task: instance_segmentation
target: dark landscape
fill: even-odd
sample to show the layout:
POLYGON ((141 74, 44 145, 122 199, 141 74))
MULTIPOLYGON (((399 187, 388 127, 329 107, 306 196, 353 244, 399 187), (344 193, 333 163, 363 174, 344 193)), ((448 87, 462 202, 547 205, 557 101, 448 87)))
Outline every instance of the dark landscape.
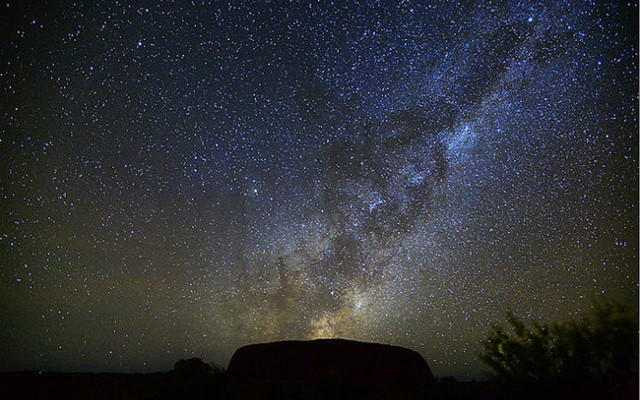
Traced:
POLYGON ((13 373, 0 373, 0 396, 4 399, 44 400, 125 399, 135 400, 222 399, 246 400, 269 399, 408 399, 424 400, 467 399, 489 400, 494 399, 578 399, 591 400, 610 399, 629 400, 638 398, 637 387, 612 387, 609 382, 596 382, 590 381, 571 384, 558 384, 542 386, 528 386, 512 387, 486 382, 459 382, 452 379, 443 378, 419 394, 407 393, 403 387, 383 387, 383 391, 375 387, 352 387, 347 384, 328 383, 323 385, 315 385, 259 383, 227 380, 224 375, 213 377, 179 377, 172 373, 128 374, 106 373, 102 374, 82 373, 56 373, 17 372, 13 373))
POLYGON ((325 339, 310 341, 286 341, 246 345, 235 352, 226 370, 214 364, 209 365, 198 358, 182 359, 176 362, 172 371, 165 373, 141 374, 105 374, 33 372, 0 373, 0 397, 8 399, 303 399, 407 399, 610 399, 629 400, 638 398, 638 365, 637 318, 618 305, 600 305, 588 319, 560 324, 534 324, 530 328, 512 314, 508 315, 511 332, 496 325, 483 344, 485 351, 480 357, 493 370, 488 381, 459 382, 453 375, 434 380, 430 367, 420 354, 402 347, 340 339, 325 339))

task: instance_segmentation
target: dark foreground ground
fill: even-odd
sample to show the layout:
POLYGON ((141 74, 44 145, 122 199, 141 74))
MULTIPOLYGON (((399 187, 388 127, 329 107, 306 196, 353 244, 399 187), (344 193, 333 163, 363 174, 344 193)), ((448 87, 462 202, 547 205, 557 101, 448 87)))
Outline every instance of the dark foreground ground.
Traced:
POLYGON ((173 373, 135 374, 113 374, 12 372, 0 374, 0 399, 129 399, 133 400, 146 399, 300 399, 545 399, 638 399, 637 381, 625 384, 606 382, 587 382, 571 385, 550 384, 525 387, 506 387, 488 382, 457 382, 448 380, 427 388, 379 387, 363 387, 336 382, 313 386, 292 384, 282 385, 267 383, 232 381, 223 375, 183 376, 173 373))

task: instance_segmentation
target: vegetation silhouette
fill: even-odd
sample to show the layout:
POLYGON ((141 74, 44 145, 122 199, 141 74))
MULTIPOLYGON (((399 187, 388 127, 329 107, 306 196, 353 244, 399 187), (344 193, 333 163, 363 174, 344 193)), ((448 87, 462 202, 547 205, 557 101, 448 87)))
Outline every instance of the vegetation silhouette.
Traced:
POLYGON ((208 364, 204 362, 199 358, 191 358, 189 359, 180 359, 174 365, 174 369, 168 374, 172 376, 171 385, 167 385, 167 391, 165 395, 167 399, 174 398, 208 399, 213 394, 223 394, 225 390, 224 369, 214 364, 208 364))
POLYGON ((482 342, 483 350, 479 355, 480 359, 493 370, 488 375, 492 381, 506 388, 516 389, 530 394, 544 392, 549 395, 563 393, 564 397, 573 398, 579 394, 584 398, 637 398, 638 386, 638 317, 622 305, 602 302, 594 305, 592 311, 579 319, 550 323, 533 322, 529 326, 510 312, 506 313, 509 329, 502 326, 492 326, 487 338, 482 342))
POLYGON ((207 364, 199 358, 191 358, 189 359, 179 359, 174 365, 173 373, 178 375, 187 377, 190 376, 206 376, 211 375, 216 376, 225 374, 225 369, 215 363, 207 364))

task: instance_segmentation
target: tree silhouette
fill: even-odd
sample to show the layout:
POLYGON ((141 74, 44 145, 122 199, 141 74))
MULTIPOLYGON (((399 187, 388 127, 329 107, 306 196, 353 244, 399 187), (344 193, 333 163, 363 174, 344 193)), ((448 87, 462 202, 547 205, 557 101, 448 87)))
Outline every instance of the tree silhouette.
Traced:
POLYGON ((543 382, 575 382, 589 380, 608 381, 616 385, 637 386, 638 374, 638 320, 623 305, 608 303, 595 304, 592 311, 580 320, 542 324, 534 322, 529 326, 520 320, 512 313, 507 313, 507 319, 510 329, 495 325, 490 331, 487 339, 482 342, 483 349, 479 358, 493 370, 492 378, 512 383, 543 382))
POLYGON ((209 374, 211 370, 211 367, 199 358, 192 358, 188 359, 181 359, 174 364, 174 372, 182 376, 199 376, 209 374))

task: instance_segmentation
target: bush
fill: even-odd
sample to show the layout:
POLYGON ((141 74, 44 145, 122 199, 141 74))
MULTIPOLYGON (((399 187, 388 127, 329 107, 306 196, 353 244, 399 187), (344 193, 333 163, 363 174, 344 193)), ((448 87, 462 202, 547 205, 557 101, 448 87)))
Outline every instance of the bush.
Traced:
POLYGON ((622 306, 608 303, 596 304, 590 314, 579 320, 540 324, 535 322, 529 327, 512 313, 507 313, 507 321, 512 329, 508 330, 501 326, 494 326, 490 331, 487 339, 482 342, 483 349, 479 358, 493 370, 492 378, 513 383, 552 381, 607 380, 630 383, 637 382, 638 374, 638 320, 622 306))
POLYGON ((184 376, 200 376, 209 374, 211 367, 207 364, 203 362, 200 358, 193 358, 189 359, 181 359, 174 364, 174 372, 179 375, 184 376))

